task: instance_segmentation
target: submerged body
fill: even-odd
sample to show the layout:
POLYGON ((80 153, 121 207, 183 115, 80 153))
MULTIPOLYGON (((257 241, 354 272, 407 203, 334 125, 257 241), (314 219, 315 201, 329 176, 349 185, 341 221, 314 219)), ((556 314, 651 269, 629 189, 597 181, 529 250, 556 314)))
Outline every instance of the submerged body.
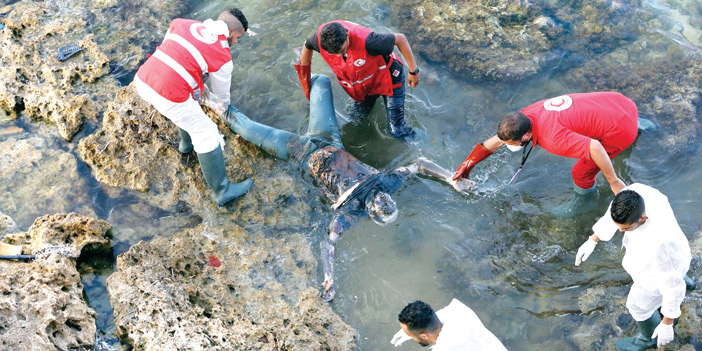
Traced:
POLYGON ((397 217, 397 207, 389 194, 397 190, 406 177, 418 173, 445 181, 462 193, 472 190, 473 183, 467 180, 452 181, 450 172, 423 158, 419 159, 407 166, 399 168, 389 173, 383 173, 359 160, 343 148, 340 137, 334 109, 329 78, 322 75, 317 75, 312 78, 310 98, 310 115, 308 133, 299 135, 254 122, 233 107, 223 117, 232 130, 248 141, 283 159, 294 159, 316 179, 326 197, 332 202, 335 215, 329 227, 328 240, 321 243, 321 254, 325 277, 323 298, 330 300, 334 297, 333 279, 334 243, 344 231, 357 222, 360 217, 368 216, 380 224, 389 223, 397 217))

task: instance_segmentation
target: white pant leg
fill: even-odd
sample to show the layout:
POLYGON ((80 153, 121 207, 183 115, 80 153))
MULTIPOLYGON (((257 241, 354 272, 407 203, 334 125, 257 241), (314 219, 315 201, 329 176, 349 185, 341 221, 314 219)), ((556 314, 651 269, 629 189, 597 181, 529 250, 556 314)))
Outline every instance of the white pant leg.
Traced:
POLYGON ((645 289, 635 282, 634 282, 628 295, 626 305, 634 320, 639 321, 644 321, 651 317, 651 316, 662 304, 662 296, 658 290, 651 290, 645 289))
POLYGON ((142 99, 153 105, 156 110, 190 135, 194 149, 196 153, 205 153, 213 151, 218 146, 224 146, 223 138, 219 131, 217 126, 203 111, 198 102, 191 98, 184 102, 180 103, 176 103, 168 100, 160 95, 150 87, 135 76, 134 82, 137 92, 142 99))

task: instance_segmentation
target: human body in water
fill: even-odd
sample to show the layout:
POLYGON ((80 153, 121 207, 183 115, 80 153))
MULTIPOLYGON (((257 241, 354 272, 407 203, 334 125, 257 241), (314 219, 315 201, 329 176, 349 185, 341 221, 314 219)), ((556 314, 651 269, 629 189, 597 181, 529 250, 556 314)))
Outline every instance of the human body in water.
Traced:
POLYGON ((324 270, 323 297, 327 302, 334 298, 333 277, 334 245, 342 233, 364 216, 368 216, 381 225, 394 221, 398 215, 397 205, 389 194, 400 188, 404 179, 411 175, 418 174, 442 180, 451 185, 460 192, 466 193, 474 190, 474 183, 467 179, 452 180, 451 172, 424 158, 420 158, 407 166, 401 167, 389 173, 382 173, 373 167, 362 162, 345 150, 341 140, 334 110, 330 80, 325 75, 315 75, 312 79, 309 126, 307 134, 300 135, 277 129, 253 121, 231 105, 228 110, 222 117, 232 130, 243 138, 268 152, 286 160, 290 158, 297 160, 318 182, 327 198, 333 203, 334 217, 330 224, 328 236, 321 244, 321 259, 324 270))

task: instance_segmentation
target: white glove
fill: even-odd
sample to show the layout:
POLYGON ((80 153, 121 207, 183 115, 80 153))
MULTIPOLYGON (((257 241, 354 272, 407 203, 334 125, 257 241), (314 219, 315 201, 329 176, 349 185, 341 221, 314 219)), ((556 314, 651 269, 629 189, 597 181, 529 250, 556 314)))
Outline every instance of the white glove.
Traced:
POLYGON ((597 244, 598 243, 591 239, 588 239, 586 242, 581 245, 576 254, 575 265, 575 266, 579 266, 582 262, 587 260, 590 255, 594 250, 597 244))
POLYGON ((409 336, 401 329, 395 334, 391 340, 391 344, 392 344, 396 347, 400 345, 406 341, 411 340, 411 337, 409 336))
POLYGON ((674 332, 672 324, 664 324, 662 321, 655 329, 651 337, 654 338, 658 337, 657 343, 657 347, 660 348, 665 345, 671 342, 674 338, 674 332))

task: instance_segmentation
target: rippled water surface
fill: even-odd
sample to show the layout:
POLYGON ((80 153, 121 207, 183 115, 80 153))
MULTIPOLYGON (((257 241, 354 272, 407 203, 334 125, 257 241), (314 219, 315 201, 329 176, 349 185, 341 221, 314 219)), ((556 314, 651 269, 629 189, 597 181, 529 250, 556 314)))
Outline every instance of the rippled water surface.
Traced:
MULTIPOLYGON (((360 333, 359 350, 393 349, 388 340, 400 328, 395 317, 406 303, 420 299, 439 309, 456 297, 475 310, 485 324, 510 350, 575 349, 561 337, 564 330, 585 320, 579 300, 591 283, 611 282, 620 299, 628 292, 629 277, 621 267, 620 239, 598 247, 596 253, 581 268, 572 265, 577 247, 586 239, 591 225, 604 210, 612 195, 603 177, 598 177, 600 210, 574 220, 557 220, 547 212, 570 196, 572 184, 570 169, 575 161, 551 155, 537 148, 514 185, 506 186, 519 164, 519 156, 501 149, 472 172, 481 189, 477 195, 459 196, 448 186, 423 178, 410 179, 394 196, 401 211, 398 221, 383 228, 363 219, 337 243, 336 296, 331 307, 360 333)), ((418 88, 408 89, 406 109, 409 122, 426 134, 425 140, 412 146, 389 139, 380 102, 367 119, 350 123, 345 107, 350 98, 333 82, 335 105, 342 127, 342 140, 350 152, 378 169, 391 170, 424 155, 452 171, 477 143, 492 135, 502 114, 548 97, 574 91, 557 73, 550 73, 513 86, 497 95, 451 74, 442 67, 417 56, 423 78, 418 88), (472 123, 472 117, 490 113, 489 125, 472 123)), ((291 64, 296 58, 294 51, 322 23, 335 19, 348 19, 380 32, 395 31, 387 6, 378 1, 362 0, 334 1, 244 0, 235 3, 220 1, 197 2, 188 17, 198 19, 215 17, 221 9, 234 5, 243 9, 256 36, 243 36, 234 49, 233 103, 253 119, 290 131, 305 130, 308 107, 291 64)), ((698 144, 676 159, 649 159, 653 134, 642 134, 629 151, 615 159, 615 170, 627 183, 644 182, 667 194, 682 228, 690 240, 698 238, 702 224, 699 209, 702 204, 702 154, 698 144)), ((188 225, 188 220, 175 220, 160 211, 147 209, 127 194, 119 207, 99 203, 100 193, 96 190, 95 212, 115 225, 112 256, 126 251, 128 247, 165 223, 172 228, 188 225)), ((700 33, 689 25, 676 0, 669 3, 646 0, 640 8, 668 19, 658 33, 690 50, 700 50, 700 33)), ((112 269, 110 262, 96 262, 83 277, 91 306, 98 311, 98 328, 108 334, 115 328, 103 283, 112 269)), ((327 65, 315 53, 312 72, 332 75, 327 65)), ((315 251, 325 231, 315 230, 308 234, 315 251)), ((397 350, 420 350, 411 341, 397 350)), ((331 219, 331 211, 325 208, 322 223, 331 219)), ((300 182, 309 181, 308 177, 297 176, 300 182)), ((591 317, 597 318, 595 303, 591 317)), ((32 223, 18 223, 25 229, 32 223)))
MULTIPOLYGON (((406 303, 420 299, 439 309, 455 297, 474 309, 487 327, 511 350, 572 349, 576 346, 563 340, 563 331, 586 320, 578 303, 590 283, 612 282, 622 299, 631 281, 620 265, 622 253, 617 250, 619 242, 598 246, 598 251, 582 268, 572 266, 576 249, 586 239, 591 225, 606 207, 612 193, 600 175, 600 210, 575 220, 556 220, 547 211, 569 197, 572 185, 570 169, 575 161, 536 150, 514 186, 505 185, 518 166, 519 157, 502 150, 473 172, 483 190, 475 196, 459 196, 446 186, 427 179, 412 179, 394 196, 402 213, 394 224, 382 228, 365 219, 344 235, 337 245, 337 295, 332 308, 360 333, 360 350, 392 349, 389 340, 399 328, 396 316, 406 303)), ((427 134, 425 142, 410 147, 387 137, 383 107, 379 103, 367 120, 343 125, 342 141, 355 156, 379 169, 390 170, 423 155, 453 170, 476 143, 492 135, 502 114, 541 99, 574 91, 555 73, 517 84, 496 96, 447 72, 444 68, 418 56, 423 79, 418 88, 409 89, 406 109, 410 123, 427 134), (471 116, 487 112, 495 115, 491 125, 472 125, 471 116)), ((288 130, 299 130, 306 125, 306 104, 291 66, 295 57, 292 48, 298 46, 322 23, 334 19, 347 19, 380 31, 395 31, 386 7, 379 2, 358 0, 342 2, 321 0, 309 9, 297 10, 296 2, 250 1, 241 3, 258 36, 242 40, 237 48, 234 101, 254 119, 288 130), (249 108, 251 99, 285 103, 285 109, 271 102, 266 109, 249 108)), ((648 144, 655 135, 642 135, 628 153, 621 154, 614 166, 627 183, 644 182, 668 194, 681 226, 690 239, 699 234, 702 163, 697 146, 684 159, 647 159, 648 144)), ((664 23, 683 23, 686 19, 674 5, 649 1, 640 8, 671 20, 664 23)), ((350 100, 335 82, 335 105, 341 121, 348 120, 344 105, 350 100)), ((200 18, 215 14, 226 2, 209 2, 193 13, 200 18)), ((691 50, 699 50, 698 30, 682 25, 689 33, 682 45, 692 45, 691 50)), ((660 34, 678 41, 683 33, 671 25, 660 28, 660 34)), ((313 72, 332 73, 317 53, 313 59, 313 72)), ((410 350, 422 348, 409 342, 398 349, 410 350)))

